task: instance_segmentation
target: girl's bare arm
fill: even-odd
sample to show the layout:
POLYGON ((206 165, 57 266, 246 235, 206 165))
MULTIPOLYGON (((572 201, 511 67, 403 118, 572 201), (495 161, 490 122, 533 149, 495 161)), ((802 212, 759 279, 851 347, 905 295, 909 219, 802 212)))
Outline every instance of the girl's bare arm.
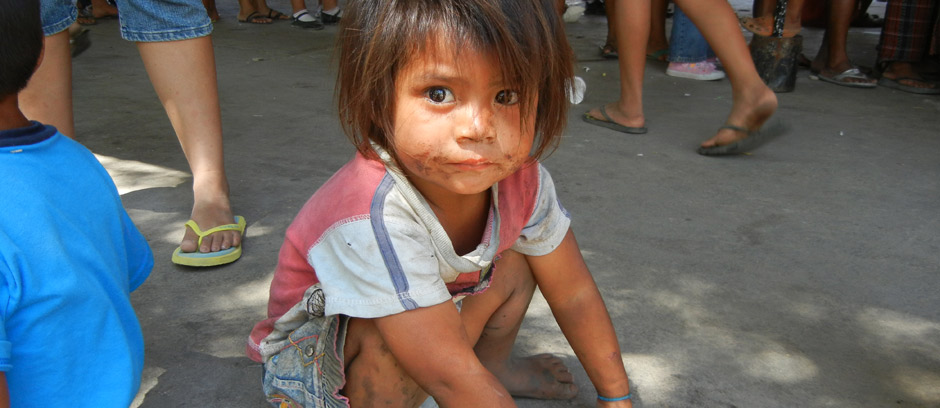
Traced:
MULTIPOLYGON (((545 256, 528 256, 527 259, 539 288, 549 305, 557 322, 586 371, 598 394, 610 398, 618 398, 630 393, 629 385, 615 331, 600 293, 584 261, 572 231, 569 229, 560 246, 545 256)), ((613 402, 598 401, 598 407, 632 407, 630 400, 613 402)))

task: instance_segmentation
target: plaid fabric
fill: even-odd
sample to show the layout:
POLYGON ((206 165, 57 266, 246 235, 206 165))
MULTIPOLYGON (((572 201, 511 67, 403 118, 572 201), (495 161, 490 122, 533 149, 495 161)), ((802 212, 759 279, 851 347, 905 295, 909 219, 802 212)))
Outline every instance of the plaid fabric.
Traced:
POLYGON ((884 21, 884 25, 880 39, 878 50, 878 57, 879 63, 893 61, 916 62, 922 60, 929 52, 934 54, 939 46, 935 38, 940 32, 936 31, 938 0, 888 0, 884 21))

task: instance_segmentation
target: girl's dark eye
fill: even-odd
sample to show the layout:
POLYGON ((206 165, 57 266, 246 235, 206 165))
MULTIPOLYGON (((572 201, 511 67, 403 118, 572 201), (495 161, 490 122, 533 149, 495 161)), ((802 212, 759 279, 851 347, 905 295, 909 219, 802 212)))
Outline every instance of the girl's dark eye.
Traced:
POLYGON ((510 90, 502 90, 497 93, 495 100, 498 103, 504 105, 511 105, 515 104, 519 102, 519 96, 518 92, 510 90))
POLYGON ((452 102, 454 101, 454 97, 451 91, 445 88, 439 87, 429 88, 426 92, 425 91, 427 99, 434 103, 439 104, 452 102))

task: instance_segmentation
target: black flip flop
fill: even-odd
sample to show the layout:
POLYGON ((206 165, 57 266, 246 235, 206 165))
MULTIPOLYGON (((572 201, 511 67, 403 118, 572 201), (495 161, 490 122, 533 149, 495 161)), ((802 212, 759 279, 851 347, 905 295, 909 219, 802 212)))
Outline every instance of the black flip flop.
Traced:
POLYGON ((599 109, 604 119, 600 119, 592 117, 589 112, 585 112, 583 116, 583 120, 588 123, 594 125, 607 128, 613 130, 624 133, 633 134, 644 134, 648 132, 647 127, 630 127, 614 122, 607 113, 605 106, 601 106, 599 109))
POLYGON ((778 121, 773 124, 768 126, 764 129, 757 131, 752 131, 745 128, 728 124, 723 125, 718 129, 729 129, 746 133, 748 136, 744 139, 725 145, 709 147, 698 147, 697 153, 707 156, 717 156, 736 155, 746 153, 754 150, 766 143, 784 134, 789 128, 778 121))

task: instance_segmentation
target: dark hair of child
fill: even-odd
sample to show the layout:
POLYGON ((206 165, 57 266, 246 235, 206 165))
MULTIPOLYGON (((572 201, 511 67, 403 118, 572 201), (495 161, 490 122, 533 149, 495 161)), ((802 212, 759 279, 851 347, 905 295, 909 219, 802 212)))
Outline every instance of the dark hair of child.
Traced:
POLYGON ((5 97, 16 94, 25 87, 37 66, 43 48, 43 35, 39 4, 39 0, 1 0, 0 5, 0 97, 5 97))
POLYGON ((573 76, 573 54, 565 36, 564 28, 550 1, 534 0, 350 0, 350 3, 368 3, 347 7, 342 20, 338 41, 340 49, 337 89, 339 113, 343 128, 360 152, 368 157, 375 157, 369 142, 377 144, 396 157, 389 139, 394 137, 393 113, 396 74, 414 58, 427 51, 448 57, 468 48, 474 51, 494 55, 507 84, 520 94, 520 111, 528 111, 536 103, 535 128, 536 141, 531 155, 535 160, 556 146, 565 127, 569 102, 567 85, 573 76))

